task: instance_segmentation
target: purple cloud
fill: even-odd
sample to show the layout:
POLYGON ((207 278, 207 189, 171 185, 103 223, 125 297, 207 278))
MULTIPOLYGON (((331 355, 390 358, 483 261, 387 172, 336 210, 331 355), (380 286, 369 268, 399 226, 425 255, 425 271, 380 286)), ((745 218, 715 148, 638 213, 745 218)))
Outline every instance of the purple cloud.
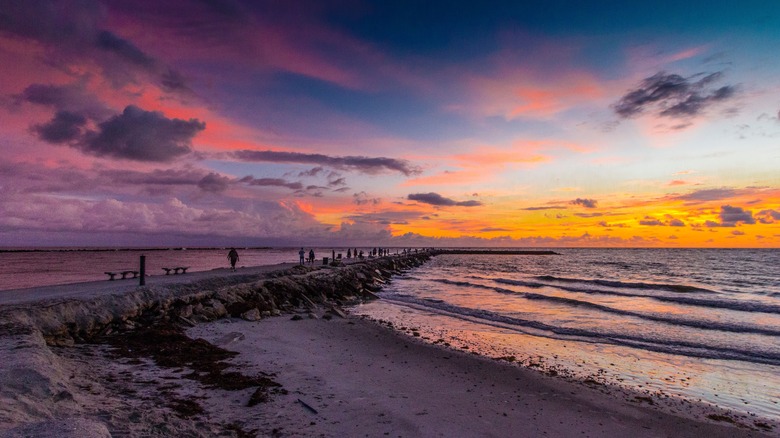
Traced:
POLYGON ((554 205, 552 206, 544 206, 530 207, 522 208, 519 210, 528 211, 539 211, 543 210, 560 209, 564 209, 567 207, 558 205, 554 205))
POLYGON ((479 201, 474 200, 464 201, 457 201, 444 197, 439 194, 432 192, 426 193, 409 194, 406 199, 436 206, 456 206, 471 207, 484 205, 479 201))
POLYGON ((775 223, 775 221, 780 221, 780 212, 772 209, 762 210, 756 215, 760 218, 758 219, 760 223, 765 224, 775 223))
POLYGON ((665 226, 667 225, 663 222, 657 219, 650 217, 645 217, 645 219, 639 221, 640 226, 641 225, 648 226, 665 226))
POLYGON ((67 85, 56 85, 34 84, 30 85, 19 95, 14 96, 17 104, 25 102, 52 107, 58 112, 70 112, 95 121, 102 121, 112 116, 113 112, 93 94, 88 92, 82 82, 78 82, 67 85))
POLYGON ((150 162, 165 162, 191 152, 191 140, 199 132, 205 129, 205 124, 196 119, 184 120, 166 118, 161 112, 147 111, 130 104, 122 113, 100 123, 97 131, 85 130, 87 119, 84 115, 59 110, 49 122, 33 126, 32 130, 43 140, 54 144, 65 143, 90 155, 150 162))
POLYGON ((712 90, 707 88, 722 77, 722 72, 707 74, 700 73, 687 78, 674 74, 659 73, 645 79, 634 89, 627 92, 612 108, 620 118, 629 118, 637 116, 647 111, 654 111, 660 116, 675 118, 685 118, 698 115, 710 106, 730 99, 736 95, 736 87, 729 85, 712 90))
POLYGON ((733 207, 729 205, 725 205, 721 207, 720 218, 724 226, 733 226, 738 223, 749 224, 755 224, 756 222, 752 215, 751 211, 744 210, 740 207, 733 207))
POLYGON ((728 188, 718 188, 716 189, 704 189, 691 192, 687 194, 674 197, 674 199, 689 201, 699 202, 720 200, 732 198, 733 197, 739 195, 739 190, 728 188))
POLYGON ((98 131, 88 133, 82 141, 78 142, 75 146, 87 153, 94 155, 129 159, 140 161, 164 162, 191 152, 191 140, 197 133, 205 129, 205 124, 196 119, 184 120, 166 118, 161 112, 149 111, 130 105, 122 113, 98 125, 98 131))
POLYGON ((738 224, 755 224, 756 220, 753 216, 751 211, 739 207, 735 207, 728 205, 723 205, 719 214, 720 222, 711 221, 707 220, 704 224, 708 227, 734 227, 738 224))
POLYGON ((230 183, 230 179, 226 177, 212 172, 202 178, 198 181, 197 186, 203 191, 216 193, 221 192, 227 189, 230 183))
POLYGON ((319 154, 310 154, 294 152, 241 150, 231 153, 230 156, 241 161, 268 162, 300 163, 315 164, 342 169, 356 170, 368 174, 374 174, 384 171, 395 171, 408 176, 421 173, 420 169, 416 166, 411 165, 408 161, 404 160, 382 157, 347 156, 343 157, 336 157, 319 154))
POLYGON ((569 202, 569 203, 573 205, 580 205, 586 208, 596 208, 597 206, 597 201, 594 199, 588 199, 578 198, 576 199, 569 202))
POLYGON ((30 130, 37 134, 40 139, 50 143, 68 143, 76 140, 82 137, 84 128, 87 123, 87 118, 82 115, 66 111, 58 111, 50 121, 42 124, 33 125, 30 130))
POLYGON ((301 182, 290 182, 280 178, 255 178, 251 176, 247 176, 240 179, 239 182, 245 183, 251 186, 260 186, 281 187, 285 187, 294 190, 302 190, 305 188, 301 182))
POLYGON ((86 59, 99 65, 115 85, 133 82, 139 73, 148 76, 168 91, 189 91, 180 73, 165 65, 139 48, 132 42, 100 26, 106 18, 105 6, 95 0, 65 0, 54 2, 43 0, 26 0, 0 6, 0 32, 19 38, 33 40, 50 49, 46 53, 48 63, 62 67, 67 71, 72 64, 79 60, 86 59))

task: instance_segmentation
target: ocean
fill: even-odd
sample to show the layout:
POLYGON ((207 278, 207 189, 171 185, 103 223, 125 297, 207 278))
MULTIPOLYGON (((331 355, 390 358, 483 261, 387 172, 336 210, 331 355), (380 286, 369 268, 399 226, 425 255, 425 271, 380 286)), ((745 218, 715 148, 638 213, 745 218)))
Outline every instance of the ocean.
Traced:
POLYGON ((678 411, 686 400, 725 408, 745 417, 749 423, 780 420, 780 250, 715 249, 555 249, 560 255, 439 255, 421 267, 393 279, 379 294, 383 299, 358 306, 353 312, 392 324, 395 329, 426 340, 534 368, 551 375, 640 394, 634 401, 660 400, 678 411))
MULTIPOLYGON (((382 299, 353 307, 352 312, 392 324, 396 330, 436 343, 537 369, 549 375, 649 396, 636 398, 638 404, 652 400, 668 403, 672 410, 682 410, 686 400, 730 409, 751 421, 780 422, 780 250, 722 249, 555 249, 557 255, 438 255, 420 267, 396 277, 379 292, 382 299)), ((190 266, 190 272, 228 267, 227 249, 214 249, 74 250, 0 252, 0 295, 4 290, 57 284, 107 280, 103 271, 137 267, 140 254, 146 255, 147 273, 161 275, 165 266, 190 266)), ((239 267, 297 262, 299 248, 239 249, 239 267)), ((314 248, 317 258, 332 255, 333 248, 314 248)), ((334 251, 346 255, 346 248, 334 251)))

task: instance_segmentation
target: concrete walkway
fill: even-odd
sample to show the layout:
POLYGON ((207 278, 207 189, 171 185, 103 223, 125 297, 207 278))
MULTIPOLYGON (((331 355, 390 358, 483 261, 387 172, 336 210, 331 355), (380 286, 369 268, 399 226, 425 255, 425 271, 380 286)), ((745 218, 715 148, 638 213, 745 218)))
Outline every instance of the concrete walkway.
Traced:
MULTIPOLYGON (((119 279, 112 281, 108 280, 58 285, 0 291, 0 305, 14 305, 30 303, 41 300, 78 298, 85 299, 103 295, 128 292, 138 289, 140 277, 133 279, 119 279)), ((297 263, 281 263, 283 264, 239 268, 234 272, 227 268, 223 268, 206 271, 198 271, 175 275, 158 275, 146 277, 146 286, 177 284, 186 284, 210 278, 240 276, 258 276, 275 271, 288 269, 297 265, 297 263)))

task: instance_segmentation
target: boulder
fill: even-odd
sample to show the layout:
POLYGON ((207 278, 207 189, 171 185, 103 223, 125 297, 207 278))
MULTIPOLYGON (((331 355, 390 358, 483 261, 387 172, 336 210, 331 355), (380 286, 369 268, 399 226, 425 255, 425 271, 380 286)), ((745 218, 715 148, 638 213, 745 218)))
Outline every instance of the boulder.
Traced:
POLYGON ((255 308, 253 308, 241 314, 241 318, 248 321, 257 321, 261 319, 262 318, 259 309, 255 308))

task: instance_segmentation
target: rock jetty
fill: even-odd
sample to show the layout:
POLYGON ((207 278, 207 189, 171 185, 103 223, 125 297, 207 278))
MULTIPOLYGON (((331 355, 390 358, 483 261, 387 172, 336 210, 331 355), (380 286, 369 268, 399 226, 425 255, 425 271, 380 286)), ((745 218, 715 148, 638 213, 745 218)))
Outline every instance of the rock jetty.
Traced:
POLYGON ((43 427, 75 428, 91 436, 110 436, 104 424, 82 418, 77 394, 79 390, 69 383, 73 372, 55 352, 60 347, 66 347, 111 336, 120 337, 155 326, 189 326, 226 317, 235 317, 251 321, 284 313, 304 313, 324 308, 328 317, 345 316, 341 306, 375 298, 375 293, 396 274, 421 265, 432 256, 428 252, 403 256, 376 258, 344 265, 338 262, 325 266, 299 266, 258 276, 217 277, 190 283, 141 287, 129 293, 108 295, 88 300, 64 299, 37 302, 26 304, 0 307, 0 395, 0 434, 7 432, 12 436, 23 436, 43 427))

